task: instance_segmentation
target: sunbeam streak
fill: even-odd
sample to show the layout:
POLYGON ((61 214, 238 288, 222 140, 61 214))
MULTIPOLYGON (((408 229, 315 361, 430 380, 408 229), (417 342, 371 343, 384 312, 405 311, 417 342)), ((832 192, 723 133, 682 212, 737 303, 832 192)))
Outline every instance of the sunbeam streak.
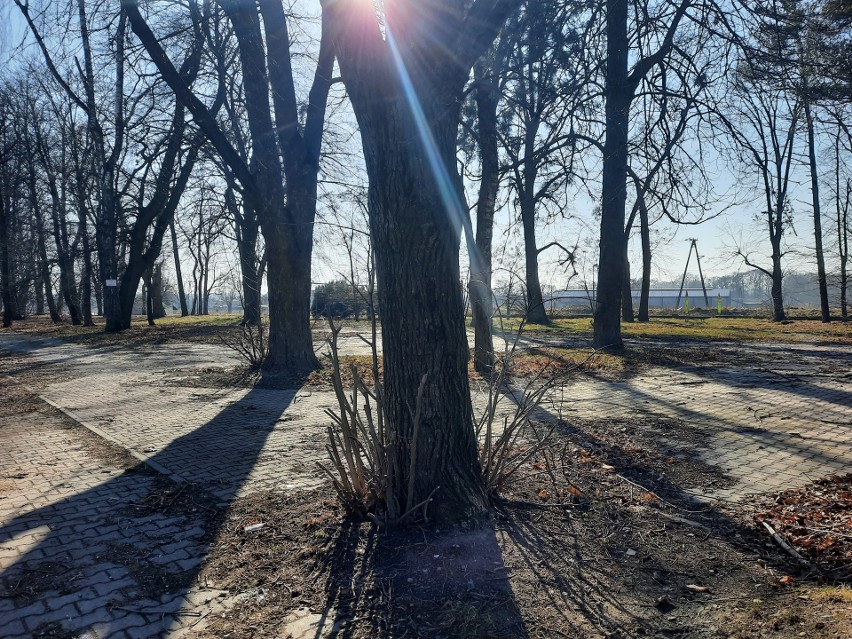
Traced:
MULTIPOLYGON (((440 150, 436 142, 396 41, 390 28, 386 25, 386 37, 394 65, 399 76, 407 104, 409 108, 420 140, 422 144, 445 211, 453 228, 464 229, 466 234, 471 234, 471 226, 466 206, 461 199, 452 176, 441 156, 440 150)), ((479 255, 469 255, 470 260, 480 260, 479 255)), ((472 240, 469 245, 473 245, 472 240)))

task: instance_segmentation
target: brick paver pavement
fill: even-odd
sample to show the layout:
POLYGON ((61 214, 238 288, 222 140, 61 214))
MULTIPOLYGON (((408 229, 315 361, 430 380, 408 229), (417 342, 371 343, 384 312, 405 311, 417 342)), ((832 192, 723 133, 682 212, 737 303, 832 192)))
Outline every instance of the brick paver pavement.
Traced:
POLYGON ((46 404, 40 410, 22 415, 0 414, 0 628, 0 638, 9 639, 24 637, 135 638, 191 636, 210 614, 222 609, 225 592, 195 583, 195 575, 206 553, 205 523, 191 508, 169 509, 149 503, 164 487, 172 488, 175 484, 118 453, 106 458, 93 453, 90 445, 98 439, 46 404))
MULTIPOLYGON (((323 480, 314 463, 324 457, 326 409, 335 406, 333 393, 304 388, 292 391, 177 387, 164 379, 164 370, 235 365, 238 361, 226 348, 198 344, 147 346, 141 349, 96 349, 9 334, 0 336, 0 348, 27 353, 33 365, 59 364, 70 374, 45 389, 43 397, 92 430, 180 481, 190 481, 207 489, 221 504, 262 489, 312 488, 323 480)), ((657 415, 681 420, 705 434, 705 449, 695 451, 704 461, 722 467, 736 481, 729 489, 711 489, 709 497, 740 499, 754 492, 772 491, 837 472, 852 472, 852 347, 785 346, 772 369, 744 367, 651 368, 624 381, 606 381, 581 375, 569 382, 559 400, 544 408, 569 420, 571 417, 630 417, 631 415, 657 415)), ((169 600, 145 601, 142 607, 134 580, 101 556, 104 542, 144 549, 149 562, 158 558, 191 572, 204 553, 203 545, 193 539, 191 521, 171 522, 164 514, 120 525, 121 515, 111 510, 151 489, 149 475, 96 472, 68 434, 11 439, 19 443, 0 461, 1 480, 14 483, 6 493, 20 496, 0 500, 0 577, 27 569, 29 562, 49 559, 48 548, 60 547, 75 570, 82 570, 80 586, 68 594, 57 592, 25 605, 0 594, 0 637, 29 636, 39 624, 60 623, 67 630, 84 629, 85 623, 74 626, 71 618, 99 612, 102 618, 90 617, 90 636, 105 636, 96 623, 114 623, 115 636, 160 636, 167 626, 154 627, 134 610, 163 610, 159 624, 187 625, 180 615, 169 615, 168 606, 186 607, 189 585, 168 594, 169 600), (83 584, 85 580, 108 574, 112 585, 83 584), (61 541, 63 530, 73 538, 72 544, 61 541), (104 619, 107 614, 122 613, 121 618, 104 619)), ((768 345, 728 346, 767 353, 779 348, 768 345)), ((344 352, 362 348, 357 337, 342 342, 344 352)))

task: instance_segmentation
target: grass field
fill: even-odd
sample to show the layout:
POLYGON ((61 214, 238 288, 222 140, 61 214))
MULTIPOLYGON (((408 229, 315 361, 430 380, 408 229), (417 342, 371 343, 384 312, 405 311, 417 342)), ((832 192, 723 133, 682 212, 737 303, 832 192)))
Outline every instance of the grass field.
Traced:
MULTIPOLYGON (((814 319, 799 319, 778 323, 759 317, 717 317, 657 317, 646 323, 622 323, 623 335, 628 338, 640 338, 652 341, 702 341, 852 344, 852 323, 836 321, 826 324, 814 319)), ((170 316, 158 319, 155 326, 149 328, 143 316, 134 316, 132 328, 117 334, 105 334, 98 317, 94 327, 73 326, 66 323, 54 325, 45 317, 31 317, 13 324, 12 331, 95 345, 134 345, 183 341, 220 343, 220 334, 238 326, 241 314, 216 314, 204 316, 170 316)), ((592 334, 592 321, 590 317, 556 318, 549 325, 523 324, 524 335, 540 337, 590 339, 592 334)), ((508 337, 516 333, 521 324, 520 318, 495 319, 495 331, 508 337)), ((369 333, 371 327, 367 321, 344 320, 344 331, 369 333)), ((573 348, 569 356, 572 361, 584 361, 591 351, 573 348)), ((606 363, 602 360, 597 363, 605 368, 620 368, 620 361, 616 358, 606 363)), ((321 331, 328 328, 323 320, 315 320, 314 327, 321 331)))
MULTIPOLYGON (((781 323, 763 319, 740 317, 653 318, 647 323, 622 323, 623 334, 628 337, 654 338, 672 340, 712 340, 758 342, 815 342, 852 343, 852 322, 845 323, 837 321, 825 324, 817 320, 793 320, 781 323)), ((550 325, 528 324, 524 325, 524 333, 575 336, 590 336, 592 332, 592 318, 556 318, 550 325)), ((503 323, 504 332, 515 333, 520 325, 520 319, 510 318, 503 323)))

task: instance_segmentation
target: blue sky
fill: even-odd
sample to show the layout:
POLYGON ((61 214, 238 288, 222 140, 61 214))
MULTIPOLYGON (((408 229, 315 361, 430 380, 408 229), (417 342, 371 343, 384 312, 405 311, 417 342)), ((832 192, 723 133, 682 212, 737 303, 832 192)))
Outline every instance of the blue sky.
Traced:
MULTIPOLYGON (((735 239, 753 237, 756 257, 766 254, 766 232, 756 227, 752 219, 752 211, 760 207, 760 194, 755 192, 754 202, 733 208, 721 216, 698 226, 677 227, 667 222, 660 227, 669 241, 657 248, 654 258, 653 278, 660 280, 680 279, 689 250, 688 238, 697 237, 705 277, 748 269, 740 259, 731 255, 735 239)), ((799 255, 789 255, 785 263, 790 270, 816 270, 812 256, 813 238, 809 183, 803 167, 798 167, 794 177, 797 184, 792 195, 794 204, 797 235, 789 234, 787 239, 799 255)), ((555 239, 570 245, 579 237, 585 237, 587 243, 582 271, 589 272, 596 261, 596 248, 593 244, 594 222, 591 215, 592 202, 587 198, 577 197, 572 212, 584 222, 561 221, 538 231, 539 246, 555 239)), ((25 22, 11 0, 0 0, 0 64, 14 66, 17 49, 26 31, 25 22)), ((541 255, 541 276, 544 283, 561 289, 565 282, 564 271, 555 265, 556 252, 541 255)), ((317 261, 314 279, 320 281, 334 278, 347 262, 345 254, 337 258, 330 254, 327 259, 317 261)), ((631 243, 631 264, 634 277, 638 276, 641 263, 639 242, 637 236, 631 243)), ((723 168, 718 179, 732 183, 736 178, 723 168)), ((824 223, 824 232, 829 236, 832 226, 827 219, 824 223)), ((737 186, 747 191, 751 186, 746 179, 737 186)), ((690 274, 698 275, 694 257, 690 267, 690 274)), ((516 231, 510 241, 518 244, 520 237, 516 231)), ((334 245, 321 248, 324 252, 335 251, 334 245)), ((503 219, 503 229, 510 225, 508 219, 503 219)), ((495 231, 495 243, 500 240, 500 233, 495 231)), ((826 247, 831 246, 831 238, 826 236, 826 247)), ((755 257, 762 264, 767 264, 768 260, 755 257)), ((829 270, 834 261, 828 256, 829 270)), ((576 279, 571 285, 580 283, 576 279)))

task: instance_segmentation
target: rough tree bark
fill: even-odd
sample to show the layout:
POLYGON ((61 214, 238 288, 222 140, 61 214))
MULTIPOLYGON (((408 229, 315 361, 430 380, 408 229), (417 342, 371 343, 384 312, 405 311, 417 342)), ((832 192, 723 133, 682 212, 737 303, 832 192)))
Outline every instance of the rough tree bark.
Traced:
POLYGON ((492 275, 492 246, 494 215, 499 186, 499 165, 497 127, 498 92, 493 75, 489 75, 483 65, 478 63, 474 68, 475 90, 474 98, 476 103, 478 123, 478 138, 482 174, 480 182, 476 210, 476 237, 473 243, 466 232, 470 265, 469 291, 474 329, 474 366, 478 372, 487 375, 493 371, 494 359, 492 315, 493 309, 491 281, 492 275))
POLYGON ((392 483, 394 495, 403 505, 409 497, 416 503, 434 497, 428 516, 444 521, 459 520, 481 515, 486 510, 486 498, 479 472, 467 373, 468 350, 466 339, 458 253, 461 229, 469 221, 456 164, 456 142, 463 89, 475 60, 482 55, 517 2, 442 0, 384 4, 382 33, 373 3, 343 3, 326 0, 322 5, 330 15, 340 67, 359 125, 369 181, 369 207, 371 238, 375 249, 384 356, 386 415, 397 438, 396 452, 399 472, 392 483), (412 443, 412 408, 424 374, 426 378, 418 442, 412 443), (417 446, 417 466, 413 471, 413 497, 407 493, 412 445, 417 446))
POLYGON ((624 272, 622 284, 622 321, 629 323, 635 322, 635 320, 632 296, 631 279, 630 266, 629 259, 625 258, 624 263, 624 272))
POLYGON ((628 79, 627 0, 606 0, 606 21, 607 43, 605 106, 605 136, 604 148, 600 245, 598 264, 599 268, 593 327, 594 334, 593 343, 598 348, 622 349, 620 304, 626 255, 625 222, 626 187, 628 154, 628 117, 632 92, 628 79))

